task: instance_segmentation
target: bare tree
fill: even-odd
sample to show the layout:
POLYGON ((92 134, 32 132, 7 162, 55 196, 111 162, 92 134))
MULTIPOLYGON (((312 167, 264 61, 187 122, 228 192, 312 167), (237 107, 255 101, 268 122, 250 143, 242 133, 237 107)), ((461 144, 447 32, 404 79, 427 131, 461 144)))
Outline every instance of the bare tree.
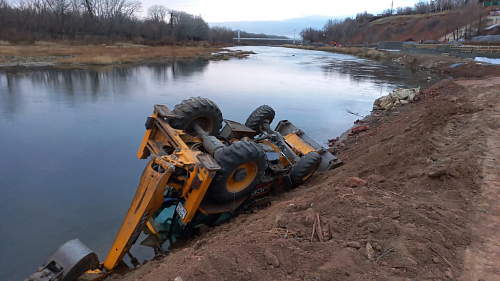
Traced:
POLYGON ((179 11, 171 11, 171 18, 170 23, 173 27, 173 36, 178 40, 206 40, 209 28, 207 23, 199 16, 194 16, 185 12, 179 11))
MULTIPOLYGON (((18 42, 32 42, 39 39, 62 38, 76 38, 97 40, 132 40, 149 44, 170 44, 177 40, 204 40, 230 42, 235 35, 233 30, 222 28, 214 28, 210 29, 202 17, 193 15, 183 12, 168 10, 165 6, 157 5, 150 7, 147 12, 148 16, 146 20, 137 19, 136 14, 141 8, 141 3, 136 0, 0 0, 0 39, 18 42)), ((377 34, 374 26, 369 23, 375 19, 374 15, 365 12, 357 14, 355 18, 329 20, 322 29, 307 28, 301 31, 302 38, 314 42, 322 42, 335 41, 343 44, 363 42, 372 40, 389 39, 395 34, 400 34, 405 31, 410 31, 418 20, 410 20, 406 26, 389 27, 383 35, 377 34)), ((480 32, 483 18, 482 9, 476 0, 434 0, 418 2, 414 7, 401 7, 396 10, 397 15, 404 15, 452 10, 445 18, 447 32, 453 31, 455 40, 459 38, 461 29, 467 24, 466 33, 469 38, 472 34, 472 30, 480 32)), ((254 38, 267 35, 250 35, 254 38)), ((385 11, 386 16, 391 16, 391 12, 385 11)))
POLYGON ((469 11, 470 17, 470 33, 472 36, 472 25, 476 23, 477 20, 477 30, 476 35, 481 35, 482 23, 484 14, 484 10, 483 6, 481 2, 477 0, 472 0, 468 2, 467 3, 465 8, 469 11))
POLYGON ((323 36, 322 37, 323 32, 321 30, 317 30, 312 28, 305 28, 307 29, 303 29, 300 33, 301 38, 302 37, 304 41, 311 42, 317 42, 321 41, 323 36))
POLYGON ((323 29, 326 38, 324 39, 331 41, 340 41, 342 37, 342 27, 343 21, 338 19, 328 19, 323 29))
POLYGON ((119 11, 118 9, 116 13, 120 15, 120 19, 135 18, 135 14, 141 12, 142 4, 142 2, 134 0, 135 1, 122 0, 118 2, 122 3, 119 7, 119 11))
POLYGON ((165 19, 167 14, 168 14, 168 10, 167 7, 160 5, 152 5, 148 10, 148 19, 158 22, 164 22, 165 19))
POLYGON ((414 12, 413 11, 412 7, 405 7, 404 10, 404 14, 406 15, 410 15, 414 12))
POLYGON ((7 1, 5 0, 0 0, 0 11, 4 11, 3 10, 7 9, 8 5, 7 1))
POLYGON ((381 13, 385 16, 391 16, 393 14, 393 10, 391 9, 387 9, 385 10, 381 13))
POLYGON ((418 14, 424 14, 429 12, 429 3, 424 1, 419 1, 414 5, 415 7, 415 12, 418 14))
POLYGON ((141 2, 132 0, 84 0, 84 3, 90 15, 96 19, 101 20, 107 18, 117 18, 130 17, 134 15, 134 13, 139 12, 142 6, 141 2))
POLYGON ((47 7, 49 8, 54 19, 54 22, 53 27, 54 25, 53 33, 57 33, 58 35, 62 37, 63 36, 66 20, 69 17, 70 9, 71 4, 69 0, 46 0, 47 7))
POLYGON ((231 42, 233 37, 235 37, 235 32, 229 28, 225 27, 223 27, 215 26, 210 29, 208 36, 208 40, 211 42, 231 42))

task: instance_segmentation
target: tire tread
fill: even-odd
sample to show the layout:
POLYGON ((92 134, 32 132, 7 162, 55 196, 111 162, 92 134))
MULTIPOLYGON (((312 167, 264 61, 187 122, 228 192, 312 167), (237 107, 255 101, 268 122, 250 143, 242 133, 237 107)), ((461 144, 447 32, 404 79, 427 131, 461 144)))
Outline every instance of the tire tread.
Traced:
POLYGON ((255 131, 259 132, 260 130, 260 125, 265 121, 263 120, 269 119, 270 124, 274 119, 275 115, 275 111, 274 110, 271 106, 267 105, 261 105, 250 114, 245 123, 245 126, 255 131))
POLYGON ((290 176, 294 187, 298 186, 304 182, 303 177, 309 174, 315 166, 319 165, 321 161, 321 156, 316 152, 312 151, 303 156, 295 165, 292 169, 290 176))
POLYGON ((183 130, 185 126, 189 123, 189 119, 196 115, 200 110, 209 113, 212 117, 214 124, 214 126, 210 134, 214 135, 219 132, 222 127, 222 122, 223 120, 222 113, 218 106, 212 101, 206 98, 200 97, 191 97, 191 98, 182 100, 182 102, 174 107, 173 112, 176 116, 169 120, 169 124, 174 128, 178 129, 183 130))

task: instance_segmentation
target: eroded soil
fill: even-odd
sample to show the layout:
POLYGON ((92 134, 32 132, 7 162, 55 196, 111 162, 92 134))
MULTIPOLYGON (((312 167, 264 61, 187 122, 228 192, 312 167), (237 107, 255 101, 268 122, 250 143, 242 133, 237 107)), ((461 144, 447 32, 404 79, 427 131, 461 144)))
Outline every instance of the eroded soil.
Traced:
POLYGON ((432 71, 450 75, 455 78, 465 77, 468 78, 480 78, 490 76, 497 76, 500 72, 500 65, 495 65, 487 63, 481 62, 466 58, 462 58, 450 56, 445 56, 422 54, 413 54, 401 52, 391 53, 387 56, 388 60, 403 66, 432 71))
POLYGON ((184 280, 486 280, 500 280, 498 257, 500 250, 499 234, 500 188, 498 184, 500 131, 500 78, 445 80, 422 92, 418 102, 387 112, 379 112, 364 121, 370 125, 371 129, 351 137, 336 148, 336 154, 345 162, 344 166, 329 172, 315 175, 310 181, 293 192, 278 194, 270 207, 238 216, 222 226, 210 229, 160 260, 147 263, 124 277, 116 275, 112 277, 127 280, 173 280, 179 276, 184 280), (366 186, 351 188, 345 187, 345 181, 353 176, 369 181, 366 186), (317 214, 320 219, 321 235, 312 235, 317 214))

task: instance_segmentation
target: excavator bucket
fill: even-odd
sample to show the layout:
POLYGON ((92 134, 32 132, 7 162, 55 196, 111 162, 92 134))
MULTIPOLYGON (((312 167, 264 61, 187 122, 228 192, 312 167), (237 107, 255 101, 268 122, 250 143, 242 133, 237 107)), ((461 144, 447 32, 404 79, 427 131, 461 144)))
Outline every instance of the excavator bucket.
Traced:
POLYGON ((78 239, 73 239, 59 246, 48 258, 42 267, 39 268, 37 272, 31 275, 28 280, 31 281, 68 281, 77 280, 78 277, 90 270, 94 270, 99 268, 99 261, 97 255, 87 247, 78 239))

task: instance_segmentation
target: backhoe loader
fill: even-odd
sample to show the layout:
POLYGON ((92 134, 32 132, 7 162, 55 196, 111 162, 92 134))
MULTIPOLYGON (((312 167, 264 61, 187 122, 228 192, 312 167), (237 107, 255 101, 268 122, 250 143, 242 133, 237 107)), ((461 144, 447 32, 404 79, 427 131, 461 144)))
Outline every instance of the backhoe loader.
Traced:
POLYGON ((179 239, 195 235, 201 225, 215 226, 240 211, 266 202, 269 194, 281 189, 289 190, 297 187, 318 171, 328 171, 343 163, 287 120, 280 121, 274 130, 270 126, 276 113, 269 105, 262 105, 251 113, 244 124, 229 120, 223 120, 221 111, 215 103, 207 98, 198 97, 185 100, 171 110, 164 105, 155 105, 152 116, 148 117, 145 124, 146 130, 137 155, 141 159, 150 159, 145 167, 137 190, 127 214, 105 261, 100 263, 97 255, 77 239, 70 240, 55 250, 38 270, 28 280, 38 281, 45 280, 76 280, 84 275, 86 280, 99 280, 104 278, 118 266, 143 231, 148 235, 140 244, 152 247, 156 253, 163 252, 179 239))

